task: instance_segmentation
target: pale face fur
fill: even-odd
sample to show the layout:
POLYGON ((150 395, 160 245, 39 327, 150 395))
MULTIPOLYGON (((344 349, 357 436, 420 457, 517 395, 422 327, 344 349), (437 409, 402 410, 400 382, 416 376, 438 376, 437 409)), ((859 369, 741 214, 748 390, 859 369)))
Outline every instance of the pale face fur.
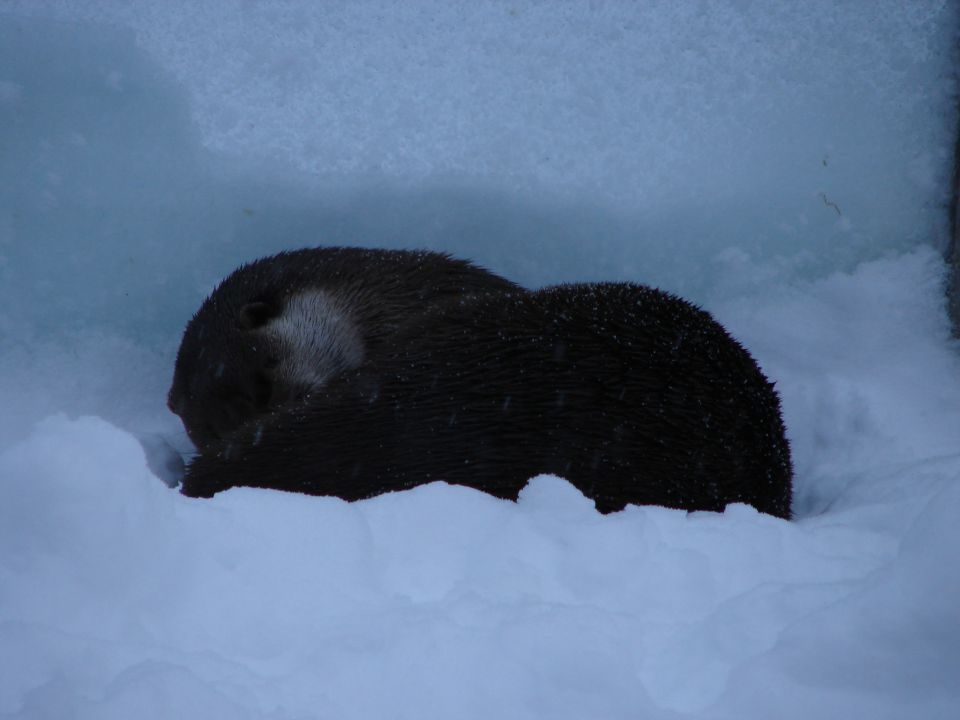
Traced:
POLYGON ((322 290, 310 290, 291 297, 279 316, 268 322, 260 331, 274 341, 279 349, 277 366, 274 371, 274 382, 289 389, 298 388, 301 392, 321 386, 331 377, 361 364, 364 358, 363 340, 347 310, 339 305, 334 297, 322 290))

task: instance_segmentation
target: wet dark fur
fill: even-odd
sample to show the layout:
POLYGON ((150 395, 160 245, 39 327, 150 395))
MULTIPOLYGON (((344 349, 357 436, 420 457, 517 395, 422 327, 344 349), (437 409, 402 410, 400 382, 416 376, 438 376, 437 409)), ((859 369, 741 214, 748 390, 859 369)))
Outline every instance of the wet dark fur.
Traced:
MULTIPOLYGON (((379 358, 394 349, 394 336, 405 324, 425 313, 433 304, 477 292, 521 289, 507 280, 467 262, 440 253, 424 251, 394 251, 334 247, 285 252, 244 265, 222 281, 187 325, 177 358, 167 405, 182 418, 187 432, 198 448, 226 437, 244 423, 313 390, 315 385, 299 378, 279 376, 286 351, 267 331, 293 297, 317 289, 334 295, 351 316, 350 324, 360 338, 364 362, 376 364, 379 358)), ((330 362, 333 375, 359 364, 340 357, 330 362)))
POLYGON ((706 313, 673 296, 646 287, 627 284, 565 285, 536 292, 507 292, 441 305, 391 342, 391 352, 341 375, 302 400, 278 407, 206 447, 188 467, 182 489, 186 495, 207 496, 233 486, 257 486, 354 500, 439 480, 472 487, 513 500, 532 475, 551 472, 568 479, 604 512, 619 510, 629 503, 662 505, 690 510, 720 510, 730 502, 744 502, 778 517, 790 517, 792 470, 777 394, 749 354, 706 313))

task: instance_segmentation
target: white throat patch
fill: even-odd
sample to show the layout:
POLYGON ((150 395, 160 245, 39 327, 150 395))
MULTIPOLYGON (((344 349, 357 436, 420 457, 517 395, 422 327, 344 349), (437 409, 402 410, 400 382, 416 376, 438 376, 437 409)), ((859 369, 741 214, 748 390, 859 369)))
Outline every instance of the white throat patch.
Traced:
POLYGON ((292 384, 313 387, 321 386, 332 376, 361 364, 365 353, 362 338, 349 312, 330 294, 321 290, 308 290, 291 297, 280 315, 268 324, 264 331, 276 339, 281 349, 277 374, 292 384))

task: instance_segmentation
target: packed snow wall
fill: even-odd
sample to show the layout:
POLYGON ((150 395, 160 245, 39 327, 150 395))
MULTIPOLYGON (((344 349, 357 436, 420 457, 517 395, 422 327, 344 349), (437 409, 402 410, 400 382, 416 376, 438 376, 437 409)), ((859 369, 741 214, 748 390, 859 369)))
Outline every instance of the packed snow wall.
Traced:
POLYGON ((148 405, 156 418, 178 331, 212 285, 238 263, 283 248, 322 244, 436 248, 468 257, 529 286, 572 280, 626 279, 659 285, 703 303, 798 277, 815 277, 924 242, 946 250, 949 234, 945 212, 955 120, 952 102, 957 7, 948 3, 747 3, 604 5, 557 4, 355 3, 342 4, 150 3, 7 2, 0 9, 0 180, 0 327, 7 340, 2 383, 8 398, 4 438, 53 409, 96 412, 129 424, 148 405), (90 372, 82 388, 61 378, 79 363, 90 372), (126 352, 161 356, 159 361, 122 359, 126 352))
POLYGON ((537 5, 425 3, 408 13, 402 3, 290 4, 171 3, 158 12, 143 4, 53 3, 6 3, 2 24, 3 179, 4 303, 8 316, 53 325, 69 306, 70 325, 107 318, 137 332, 169 330, 232 263, 283 247, 337 243, 444 248, 474 258, 531 285, 571 279, 624 278, 653 282, 701 299, 737 283, 741 261, 761 262, 788 276, 826 272, 922 242, 948 245, 946 217, 954 135, 952 65, 955 8, 945 3, 768 3, 761 10, 749 3, 610 5, 587 12, 571 3, 537 5))

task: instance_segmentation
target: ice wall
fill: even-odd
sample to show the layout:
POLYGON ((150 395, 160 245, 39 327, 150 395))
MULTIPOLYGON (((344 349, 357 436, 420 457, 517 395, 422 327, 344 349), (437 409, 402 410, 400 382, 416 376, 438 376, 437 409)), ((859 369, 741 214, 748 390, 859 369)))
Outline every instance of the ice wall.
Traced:
POLYGON ((287 247, 326 244, 439 248, 474 259, 529 285, 579 279, 631 279, 663 286, 708 304, 797 278, 806 278, 923 242, 943 248, 945 188, 955 121, 951 103, 958 8, 949 2, 579 3, 296 3, 166 2, 87 3, 55 0, 0 4, 0 345, 0 443, 20 437, 33 421, 55 410, 97 413, 124 426, 170 424, 162 404, 180 328, 215 282, 241 261, 287 247))
POLYGON ((474 257, 531 285, 575 278, 631 278, 665 285, 701 300, 739 271, 745 254, 784 275, 819 273, 921 242, 946 243, 945 206, 953 138, 951 100, 957 8, 946 1, 822 2, 612 3, 471 3, 9 2, 0 8, 0 96, 4 117, 2 180, 11 189, 0 206, 5 250, 4 305, 28 317, 41 292, 53 314, 126 320, 129 326, 163 323, 165 332, 233 262, 281 247, 311 242, 441 247, 474 257))

